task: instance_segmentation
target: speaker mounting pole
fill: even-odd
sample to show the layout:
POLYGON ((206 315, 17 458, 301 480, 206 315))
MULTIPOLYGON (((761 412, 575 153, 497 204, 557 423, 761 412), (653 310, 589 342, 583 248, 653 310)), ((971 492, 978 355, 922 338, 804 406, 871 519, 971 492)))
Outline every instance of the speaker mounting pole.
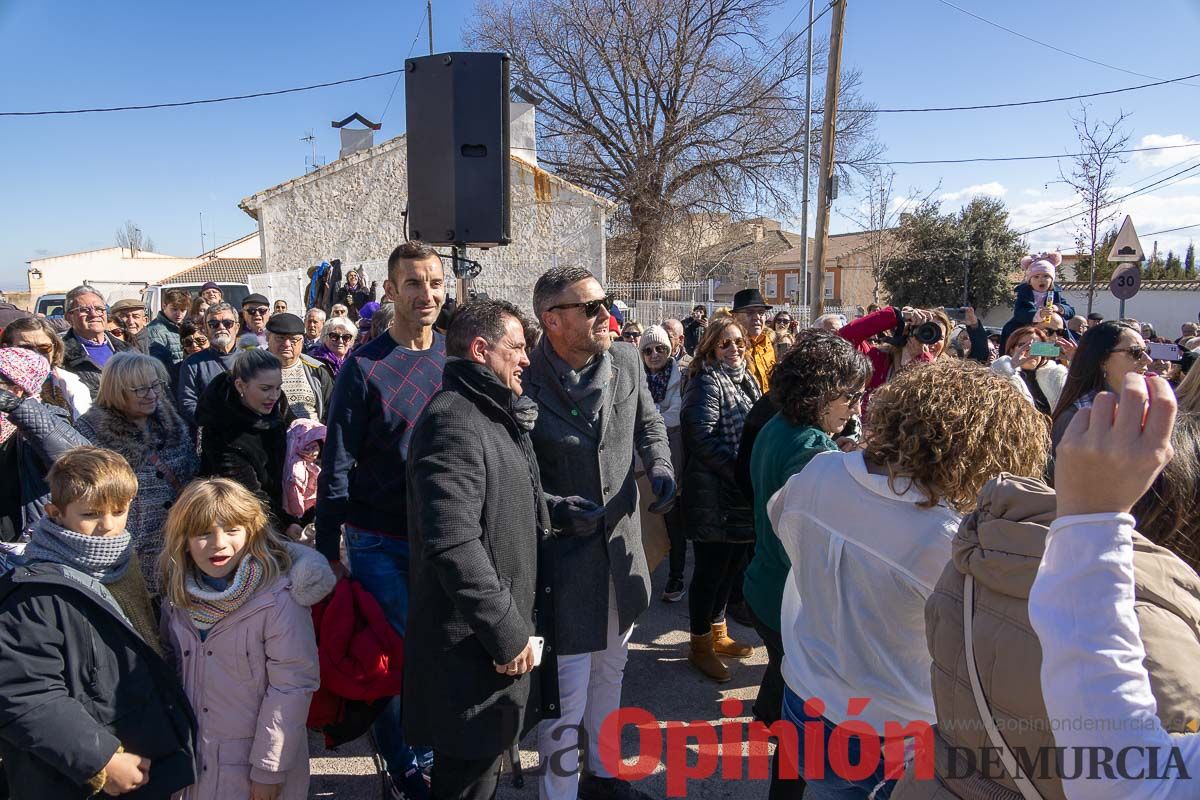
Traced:
POLYGON ((469 289, 469 278, 463 276, 467 274, 467 247, 462 244, 453 244, 452 249, 452 258, 456 280, 456 299, 459 304, 463 304, 468 301, 467 293, 469 289))

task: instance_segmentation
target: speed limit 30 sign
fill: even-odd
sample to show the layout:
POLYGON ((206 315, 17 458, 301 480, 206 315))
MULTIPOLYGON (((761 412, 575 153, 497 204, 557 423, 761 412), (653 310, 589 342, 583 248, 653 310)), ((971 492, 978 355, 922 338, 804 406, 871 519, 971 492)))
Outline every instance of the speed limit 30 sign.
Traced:
POLYGON ((1139 263, 1124 263, 1114 271, 1109 286, 1111 293, 1120 300, 1128 300, 1135 296, 1140 289, 1141 281, 1141 268, 1139 263))

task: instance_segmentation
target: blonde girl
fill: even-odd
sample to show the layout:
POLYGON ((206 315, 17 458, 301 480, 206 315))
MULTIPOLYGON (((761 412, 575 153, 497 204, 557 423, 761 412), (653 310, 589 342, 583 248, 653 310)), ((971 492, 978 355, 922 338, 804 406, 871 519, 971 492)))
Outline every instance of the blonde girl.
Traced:
POLYGON ((218 800, 243 796, 256 800, 300 800, 307 797, 309 783, 306 720, 312 693, 319 687, 318 653, 309 608, 331 590, 335 579, 324 558, 306 548, 286 545, 270 526, 259 499, 233 480, 215 478, 193 482, 184 490, 167 519, 161 563, 161 588, 164 599, 163 636, 198 720, 196 783, 184 792, 183 800, 218 800))

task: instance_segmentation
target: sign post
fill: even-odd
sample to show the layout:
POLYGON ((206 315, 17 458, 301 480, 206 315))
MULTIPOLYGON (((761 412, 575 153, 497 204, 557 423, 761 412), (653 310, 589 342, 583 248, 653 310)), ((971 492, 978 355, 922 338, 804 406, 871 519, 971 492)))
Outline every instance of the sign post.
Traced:
POLYGON ((1113 244, 1106 260, 1122 264, 1114 272, 1109 284, 1110 292, 1120 300, 1119 318, 1125 318, 1125 301, 1136 295, 1140 288, 1141 280, 1141 270, 1140 263, 1144 258, 1144 253, 1130 216, 1127 215, 1113 244))

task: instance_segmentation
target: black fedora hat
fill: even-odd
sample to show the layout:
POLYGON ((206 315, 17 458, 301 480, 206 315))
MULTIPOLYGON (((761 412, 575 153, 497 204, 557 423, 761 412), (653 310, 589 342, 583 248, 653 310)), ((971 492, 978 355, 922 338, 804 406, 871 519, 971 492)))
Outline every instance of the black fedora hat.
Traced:
POLYGON ((773 307, 766 303, 760 291, 755 288, 748 288, 737 292, 734 296, 732 311, 735 313, 742 310, 762 308, 769 309, 773 307))

